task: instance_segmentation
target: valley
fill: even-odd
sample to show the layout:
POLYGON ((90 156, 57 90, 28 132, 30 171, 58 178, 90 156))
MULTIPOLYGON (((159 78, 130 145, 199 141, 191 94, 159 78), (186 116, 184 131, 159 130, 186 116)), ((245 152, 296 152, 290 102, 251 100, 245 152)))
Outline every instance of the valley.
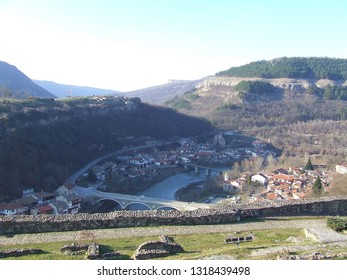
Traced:
MULTIPOLYGON (((329 236, 334 233, 324 227, 325 218, 314 219, 311 215, 345 215, 344 201, 347 193, 345 134, 347 130, 347 89, 344 60, 282 58, 270 62, 260 62, 223 71, 202 79, 190 81, 173 80, 168 84, 114 96, 71 97, 59 99, 20 95, 21 89, 1 87, 3 96, 0 102, 0 199, 0 209, 5 217, 2 222, 11 230, 12 224, 7 222, 13 215, 9 201, 15 199, 14 203, 27 203, 30 195, 36 199, 35 205, 26 205, 27 222, 44 214, 54 215, 76 213, 51 220, 52 216, 32 230, 53 226, 50 230, 55 231, 64 224, 74 234, 69 237, 58 237, 57 241, 77 239, 75 229, 89 227, 94 237, 116 251, 116 245, 108 241, 99 228, 133 226, 132 221, 152 239, 157 233, 146 226, 160 225, 189 224, 188 232, 172 227, 169 231, 188 248, 194 248, 191 237, 210 240, 210 232, 200 231, 214 223, 240 223, 236 227, 245 229, 239 235, 254 230, 259 249, 243 243, 239 252, 230 253, 218 245, 215 250, 199 245, 201 253, 178 254, 177 258, 199 259, 203 258, 264 259, 324 258, 344 259, 345 242, 331 245, 327 251, 320 241, 308 239, 318 231, 316 225, 329 236), (311 226, 304 225, 295 217, 289 218, 285 228, 279 221, 273 229, 263 228, 271 224, 271 217, 287 215, 310 215, 311 226), (77 210, 59 208, 68 196, 78 204, 77 210), (315 256, 308 246, 325 252, 315 256), (118 224, 109 219, 109 215, 118 215, 118 224), (274 236, 279 239, 267 240, 263 234, 274 236), (291 240, 300 240, 299 245, 290 246, 291 240), (39 206, 44 194, 51 195, 39 206), (331 203, 338 206, 326 208, 331 203), (286 246, 288 252, 281 251, 286 246)), ((216 225, 219 229, 212 233, 222 235, 235 229, 233 225, 216 225)), ((121 249, 122 259, 131 258, 129 250, 121 249)), ((58 254, 52 257, 58 259, 66 257, 58 254)), ((41 244, 44 240, 33 241, 41 244)))

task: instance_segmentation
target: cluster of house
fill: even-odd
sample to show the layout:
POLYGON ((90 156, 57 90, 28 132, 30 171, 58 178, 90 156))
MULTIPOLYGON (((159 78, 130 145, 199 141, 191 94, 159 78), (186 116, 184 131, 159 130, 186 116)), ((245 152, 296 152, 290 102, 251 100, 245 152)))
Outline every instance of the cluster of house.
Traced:
POLYGON ((58 188, 55 193, 43 192, 36 192, 32 189, 24 190, 21 198, 8 202, 0 203, 0 215, 20 215, 55 214, 74 214, 78 213, 81 206, 82 198, 74 193, 74 189, 75 185, 72 183, 66 183, 58 188))
MULTIPOLYGON (((111 172, 121 176, 134 178, 156 174, 159 168, 174 167, 179 163, 185 163, 196 162, 200 160, 206 161, 223 162, 239 160, 241 157, 245 158, 251 156, 265 156, 266 151, 264 143, 259 141, 253 142, 253 148, 243 149, 227 149, 217 152, 213 144, 197 144, 190 138, 180 139, 180 147, 172 150, 164 151, 158 151, 154 154, 144 153, 138 153, 134 155, 126 155, 118 156, 116 160, 117 163, 109 161, 103 163, 92 167, 94 173, 98 182, 101 182, 105 180, 108 172, 111 172)), ((83 176, 87 177, 89 173, 85 173, 83 176)))
POLYGON ((223 186, 224 191, 231 193, 235 193, 248 191, 253 187, 257 185, 261 187, 262 191, 256 194, 254 192, 249 195, 249 201, 252 202, 271 201, 276 200, 284 200, 303 199, 311 192, 317 178, 320 177, 323 186, 325 190, 328 188, 335 172, 327 170, 323 165, 313 170, 306 170, 302 167, 290 167, 287 169, 282 168, 269 172, 262 171, 262 172, 256 174, 244 173, 238 178, 234 180, 229 178, 227 174, 225 176, 223 186))
POLYGON ((217 151, 214 144, 196 144, 190 139, 185 139, 182 141, 181 139, 181 146, 179 149, 179 157, 182 162, 188 162, 202 160, 206 160, 216 162, 225 162, 239 160, 243 158, 254 157, 265 157, 270 154, 276 155, 273 152, 266 149, 267 145, 263 142, 259 140, 252 141, 252 147, 245 148, 231 149, 224 149, 217 151))
MULTIPOLYGON (((105 180, 108 173, 109 172, 115 173, 119 176, 134 178, 157 173, 157 168, 170 167, 176 166, 178 162, 177 156, 172 152, 158 152, 155 156, 148 153, 139 153, 133 156, 127 155, 122 156, 118 156, 116 160, 118 162, 107 161, 99 165, 92 166, 92 169, 95 175, 98 182, 101 182, 105 180)), ((82 176, 88 176, 88 173, 86 173, 82 176)))

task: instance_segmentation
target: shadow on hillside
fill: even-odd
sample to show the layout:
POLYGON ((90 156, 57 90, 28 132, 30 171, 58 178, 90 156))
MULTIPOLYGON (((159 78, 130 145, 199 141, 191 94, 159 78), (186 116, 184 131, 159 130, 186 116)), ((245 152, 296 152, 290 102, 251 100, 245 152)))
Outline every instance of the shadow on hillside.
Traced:
POLYGON ((256 93, 251 93, 247 94, 247 97, 245 97, 245 101, 250 102, 268 102, 279 101, 284 99, 284 95, 285 93, 284 89, 280 88, 275 88, 277 89, 273 92, 269 93, 260 93, 262 94, 256 93))

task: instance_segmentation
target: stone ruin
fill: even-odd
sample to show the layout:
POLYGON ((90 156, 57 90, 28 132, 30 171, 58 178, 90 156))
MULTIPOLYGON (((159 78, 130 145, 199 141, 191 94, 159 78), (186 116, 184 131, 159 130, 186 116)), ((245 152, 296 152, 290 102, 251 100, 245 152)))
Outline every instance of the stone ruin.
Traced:
POLYGON ((277 255, 277 260, 320 260, 339 259, 343 259, 347 258, 347 253, 334 253, 330 252, 326 253, 320 252, 314 252, 301 255, 293 255, 289 253, 291 252, 287 252, 280 255, 277 255))
POLYGON ((120 254, 116 252, 109 252, 102 254, 100 254, 99 244, 95 242, 91 242, 93 243, 82 244, 78 244, 72 243, 74 244, 65 245, 61 248, 61 252, 62 252, 69 255, 79 255, 86 254, 86 258, 92 260, 97 260, 95 259, 104 260, 117 258, 120 254))
POLYGON ((1 251, 0 252, 0 258, 15 257, 23 256, 27 255, 36 254, 41 254, 46 253, 46 252, 40 249, 26 248, 16 248, 12 249, 9 249, 1 251))
POLYGON ((79 255, 84 254, 86 253, 88 249, 90 244, 79 244, 71 243, 73 244, 63 245, 63 247, 62 245, 61 252, 67 255, 79 255))
POLYGON ((133 259, 138 260, 150 259, 167 256, 174 254, 185 252, 182 246, 178 244, 175 243, 173 238, 172 237, 164 236, 160 236, 160 241, 151 241, 141 244, 134 253, 132 257, 133 259))

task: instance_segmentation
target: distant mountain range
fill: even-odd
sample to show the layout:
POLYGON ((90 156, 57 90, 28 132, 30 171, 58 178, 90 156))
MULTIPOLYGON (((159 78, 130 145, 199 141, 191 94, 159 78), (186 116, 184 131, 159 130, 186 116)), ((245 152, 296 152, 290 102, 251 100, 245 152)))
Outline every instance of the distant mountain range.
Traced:
POLYGON ((59 98, 61 98, 69 96, 73 97, 76 96, 82 96, 105 95, 111 95, 124 96, 124 94, 119 91, 112 90, 108 89, 103 89, 91 87, 83 86, 70 85, 55 83, 57 82, 47 81, 33 80, 34 84, 35 83, 41 87, 52 93, 59 98))
MULTIPOLYGON (((170 80, 168 83, 128 92, 124 92, 108 89, 102 89, 91 87, 61 84, 50 81, 31 80, 14 66, 8 64, 0 61, 0 97, 25 98, 32 96, 33 97, 49 98, 56 97, 60 98, 65 97, 103 95, 107 95, 133 97, 138 97, 145 102, 155 104, 162 104, 174 98, 193 91, 207 84, 215 83, 216 79, 231 78, 236 78, 235 82, 231 80, 221 82, 220 86, 230 85, 235 84, 236 79, 269 79, 271 84, 277 83, 276 79, 304 79, 308 85, 313 84, 320 86, 326 83, 346 84, 347 74, 347 59, 308 57, 283 57, 267 61, 263 60, 254 62, 244 65, 219 72, 215 76, 207 77, 197 80, 170 80)), ((175 99, 174 102, 181 106, 181 101, 175 99)))
POLYGON ((14 66, 0 60, 0 97, 11 98, 16 98, 21 99, 30 97, 51 98, 55 98, 55 96, 50 92, 34 83, 32 80, 14 66))
POLYGON ((161 104, 172 98, 194 90, 197 84, 203 81, 205 78, 197 80, 172 80, 165 84, 127 92, 122 92, 110 89, 103 89, 91 87, 62 84, 51 81, 32 80, 14 66, 0 60, 0 98, 7 98, 24 99, 29 97, 48 98, 62 98, 66 97, 107 95, 133 97, 140 97, 144 102, 156 104, 161 104))

